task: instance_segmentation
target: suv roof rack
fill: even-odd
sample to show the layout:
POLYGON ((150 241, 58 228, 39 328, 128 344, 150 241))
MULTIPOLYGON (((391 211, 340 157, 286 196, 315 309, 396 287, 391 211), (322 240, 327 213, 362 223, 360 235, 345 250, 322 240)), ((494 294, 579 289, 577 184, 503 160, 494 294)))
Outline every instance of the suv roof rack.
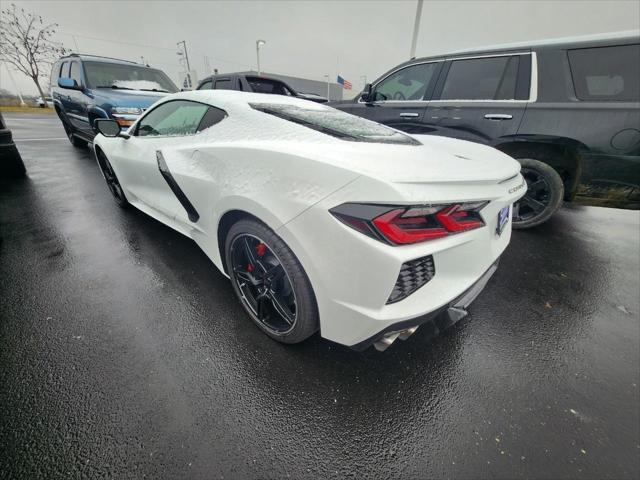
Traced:
POLYGON ((112 57, 97 55, 92 54, 76 53, 72 53, 66 56, 67 57, 92 57, 105 59, 114 60, 121 62, 129 63, 139 65, 144 65, 140 63, 133 61, 120 59, 112 57))

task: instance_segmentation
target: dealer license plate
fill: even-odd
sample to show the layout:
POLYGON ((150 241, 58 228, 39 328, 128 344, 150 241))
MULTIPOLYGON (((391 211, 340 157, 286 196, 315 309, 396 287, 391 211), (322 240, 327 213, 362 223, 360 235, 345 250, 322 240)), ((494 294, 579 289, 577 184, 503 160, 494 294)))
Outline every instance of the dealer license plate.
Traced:
POLYGON ((500 210, 498 217, 496 232, 499 236, 503 232, 504 228, 508 222, 511 205, 508 205, 500 210))

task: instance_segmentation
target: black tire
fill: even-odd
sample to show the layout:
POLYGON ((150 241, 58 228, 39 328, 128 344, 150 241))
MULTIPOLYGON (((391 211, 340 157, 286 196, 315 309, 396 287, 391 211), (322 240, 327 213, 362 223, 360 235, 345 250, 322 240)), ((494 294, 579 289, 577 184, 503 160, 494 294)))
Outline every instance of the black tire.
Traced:
POLYGON ((316 332, 319 328, 319 316, 314 293, 310 282, 302 266, 292 251, 279 236, 267 226, 256 220, 247 218, 238 221, 230 229, 225 240, 225 263, 235 292, 243 307, 257 326, 270 337, 282 343, 291 344, 302 342, 316 332), (233 265, 238 253, 231 250, 246 238, 253 238, 266 245, 269 256, 273 254, 286 273, 286 279, 293 292, 293 296, 295 300, 295 319, 287 331, 277 331, 264 320, 260 320, 241 291, 241 283, 243 279, 236 275, 237 265, 233 265))
POLYGON ((564 197, 564 185, 560 176, 551 166, 538 160, 527 158, 518 159, 521 165, 521 172, 527 183, 527 193, 514 205, 513 220, 513 229, 520 229, 530 228, 544 223, 556 212, 561 205, 564 197))
POLYGON ((76 136, 74 128, 70 125, 64 120, 62 120, 63 126, 68 139, 73 146, 77 148, 87 148, 88 142, 76 136))
POLYGON ((122 208, 128 208, 130 204, 128 201, 117 176, 106 156, 101 150, 96 149, 96 157, 103 176, 113 198, 116 203, 122 208))

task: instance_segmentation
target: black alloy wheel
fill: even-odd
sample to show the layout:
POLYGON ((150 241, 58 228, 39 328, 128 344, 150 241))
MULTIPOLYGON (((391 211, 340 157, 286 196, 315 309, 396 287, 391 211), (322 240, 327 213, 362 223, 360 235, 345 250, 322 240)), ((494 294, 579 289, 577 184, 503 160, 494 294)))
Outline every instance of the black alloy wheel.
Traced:
POLYGON ((561 178, 553 168, 542 162, 532 159, 521 159, 521 172, 527 184, 527 193, 513 206, 513 227, 517 229, 529 228, 540 224, 549 219, 561 205, 564 194, 564 186, 561 178))
POLYGON ((230 248, 232 271, 232 278, 243 304, 255 322, 274 336, 285 335, 293 330, 296 326, 298 310, 296 295, 293 284, 280 260, 273 250, 260 238, 247 232, 234 237, 230 248))
POLYGON ((114 199, 119 206, 124 207, 128 206, 129 203, 117 177, 110 163, 106 157, 102 152, 98 151, 96 153, 99 165, 109 189, 114 199))

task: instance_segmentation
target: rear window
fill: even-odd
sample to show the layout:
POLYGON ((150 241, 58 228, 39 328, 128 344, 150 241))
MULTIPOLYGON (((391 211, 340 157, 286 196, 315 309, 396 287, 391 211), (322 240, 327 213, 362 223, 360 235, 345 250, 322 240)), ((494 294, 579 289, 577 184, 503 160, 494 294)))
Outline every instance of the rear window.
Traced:
POLYGON ((254 103, 249 105, 254 109, 341 139, 351 141, 413 145, 421 145, 418 141, 400 132, 385 126, 329 107, 311 108, 303 108, 294 105, 278 104, 264 104, 254 103))
POLYGON ((292 95, 291 91, 288 89, 284 83, 276 80, 260 78, 261 77, 245 77, 250 86, 253 92, 258 93, 272 94, 287 95, 292 95))
POLYGON ((569 50, 568 54, 576 95, 581 100, 622 101, 640 101, 640 45, 630 45, 569 50))

